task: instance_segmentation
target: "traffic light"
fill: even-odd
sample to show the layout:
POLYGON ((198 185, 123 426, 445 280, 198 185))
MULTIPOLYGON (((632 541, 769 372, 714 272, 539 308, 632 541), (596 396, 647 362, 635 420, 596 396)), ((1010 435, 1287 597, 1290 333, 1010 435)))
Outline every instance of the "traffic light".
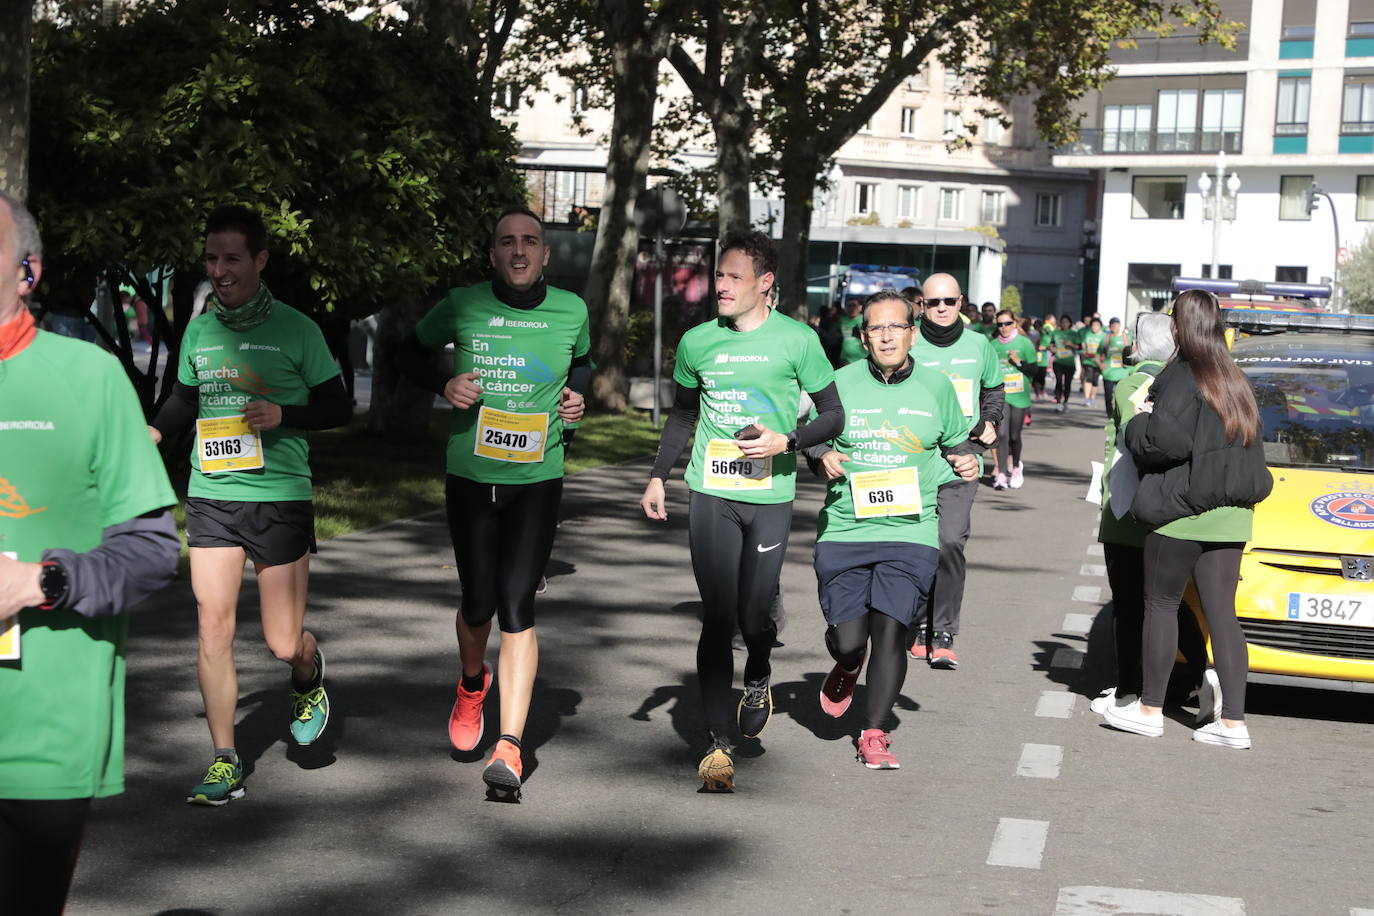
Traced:
POLYGON ((1320 187, 1313 181, 1304 192, 1304 203, 1305 211, 1310 217, 1317 207, 1318 199, 1318 195, 1322 193, 1320 187))

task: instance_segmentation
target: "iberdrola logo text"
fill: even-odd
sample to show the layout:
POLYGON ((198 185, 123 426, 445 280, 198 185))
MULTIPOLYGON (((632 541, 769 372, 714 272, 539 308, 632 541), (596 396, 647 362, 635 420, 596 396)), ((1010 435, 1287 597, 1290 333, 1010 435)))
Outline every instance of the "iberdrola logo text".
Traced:
POLYGON ((508 319, 502 316, 494 316, 488 320, 488 327, 499 328, 519 328, 546 329, 549 327, 547 323, 512 319, 508 319))

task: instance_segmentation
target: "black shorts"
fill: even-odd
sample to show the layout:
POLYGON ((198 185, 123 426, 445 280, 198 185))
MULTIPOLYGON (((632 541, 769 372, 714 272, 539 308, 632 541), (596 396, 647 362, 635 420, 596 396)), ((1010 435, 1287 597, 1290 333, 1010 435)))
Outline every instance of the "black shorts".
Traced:
POLYGON ((313 504, 310 500, 270 502, 229 501, 189 497, 184 502, 186 532, 189 545, 196 548, 241 547, 255 564, 270 566, 290 564, 317 550, 314 528, 313 504))
POLYGON ((1083 374, 1082 381, 1087 384, 1097 385, 1101 378, 1101 369, 1095 365, 1085 364, 1083 367, 1083 374))
POLYGON ((486 624, 495 615, 501 632, 514 633, 534 627, 534 594, 550 557, 556 529, 563 482, 561 477, 529 484, 493 485, 451 475, 446 479, 446 501, 447 515, 462 591, 462 618, 471 628, 486 624))
POLYGON ((871 611, 878 611, 904 625, 910 625, 917 609, 924 604, 932 585, 939 559, 939 550, 930 546, 900 542, 823 542, 816 544, 814 564, 818 582, 819 602, 828 626, 836 626, 865 616, 871 611))

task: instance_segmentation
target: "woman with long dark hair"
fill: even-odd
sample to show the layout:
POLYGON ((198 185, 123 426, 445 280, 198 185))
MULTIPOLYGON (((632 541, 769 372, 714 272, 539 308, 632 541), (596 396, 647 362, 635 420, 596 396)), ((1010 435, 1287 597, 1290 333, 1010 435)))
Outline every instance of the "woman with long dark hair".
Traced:
POLYGON ((1145 539, 1145 611, 1142 697, 1125 707, 1109 706, 1104 715, 1108 726, 1156 738, 1163 733, 1162 705, 1178 642, 1177 607, 1190 578, 1194 579, 1212 640, 1214 663, 1221 690, 1220 718, 1194 730, 1194 740, 1242 750, 1252 745, 1243 715, 1249 651, 1235 614, 1235 592, 1244 544, 1252 535, 1253 507, 1272 490, 1272 477, 1265 465, 1259 413, 1251 386, 1226 349, 1221 309, 1212 293, 1189 289, 1176 297, 1171 315, 1178 354, 1157 377, 1146 402, 1151 407, 1126 425, 1125 442, 1142 476, 1130 509, 1135 518, 1152 529, 1145 539))

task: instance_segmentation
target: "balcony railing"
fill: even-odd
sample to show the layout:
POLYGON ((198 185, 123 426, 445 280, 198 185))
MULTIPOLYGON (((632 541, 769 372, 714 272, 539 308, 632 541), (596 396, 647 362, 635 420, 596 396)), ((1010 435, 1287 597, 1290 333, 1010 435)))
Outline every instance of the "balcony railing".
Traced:
POLYGON ((1239 154, 1241 147, 1241 132, 1209 130, 1121 130, 1083 129, 1077 141, 1062 145, 1054 151, 1061 155, 1125 155, 1147 153, 1176 154, 1210 153, 1220 151, 1239 154))

